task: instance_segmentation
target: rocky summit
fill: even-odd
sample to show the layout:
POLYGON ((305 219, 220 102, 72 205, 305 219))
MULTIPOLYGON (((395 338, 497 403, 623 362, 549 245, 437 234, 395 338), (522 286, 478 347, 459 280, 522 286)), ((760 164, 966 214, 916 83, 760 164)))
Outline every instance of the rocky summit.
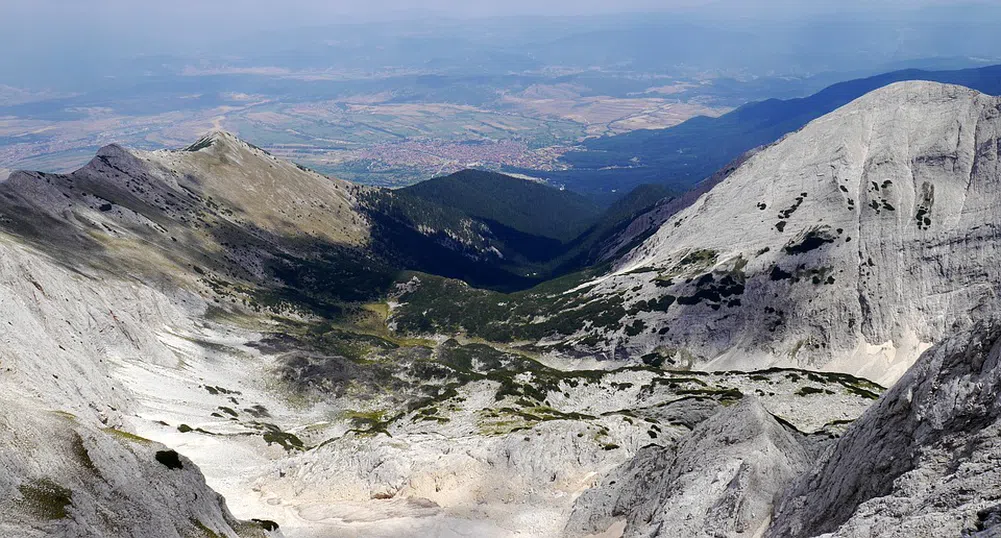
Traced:
MULTIPOLYGON (((633 537, 996 536, 1001 515, 996 453, 1001 326, 998 321, 1001 100, 962 87, 908 81, 875 91, 746 156, 689 193, 603 226, 539 220, 512 202, 544 187, 500 178, 490 200, 472 195, 461 173, 419 195, 351 184, 290 164, 226 132, 212 132, 185 149, 145 152, 109 145, 81 170, 68 174, 13 171, 0 187, 0 536, 330 537, 334 536, 633 537), (535 253, 558 239, 531 235, 532 229, 581 234, 563 254, 540 261, 535 253)), ((582 199, 545 192, 546 207, 589 207, 582 199)))

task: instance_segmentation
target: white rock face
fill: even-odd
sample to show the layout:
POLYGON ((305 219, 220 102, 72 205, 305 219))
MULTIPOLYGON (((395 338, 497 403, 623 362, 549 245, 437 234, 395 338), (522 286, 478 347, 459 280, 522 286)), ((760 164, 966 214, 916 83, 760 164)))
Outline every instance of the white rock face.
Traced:
POLYGON ((204 312, 204 300, 177 290, 172 297, 144 285, 125 283, 102 274, 66 268, 32 249, 12 242, 10 236, 0 235, 0 309, 4 314, 0 328, 0 362, 4 368, 0 384, 6 393, 45 403, 47 407, 68 412, 108 426, 121 427, 133 403, 113 374, 118 363, 140 357, 146 364, 177 365, 177 357, 158 340, 158 331, 171 325, 179 329, 192 326, 190 316, 204 312))
POLYGON ((635 357, 657 349, 682 350, 693 366, 710 369, 745 369, 784 365, 849 372, 887 384, 897 379, 925 348, 943 338, 957 322, 993 315, 997 305, 999 204, 1001 197, 999 100, 964 88, 925 82, 905 82, 880 89, 812 123, 757 154, 690 207, 672 216, 656 234, 620 261, 614 272, 595 282, 594 297, 622 293, 628 314, 618 332, 604 333, 608 347, 635 357), (629 337, 623 330, 637 319, 644 323, 641 334, 629 337))
POLYGON ((162 445, 112 429, 102 431, 82 424, 70 415, 32 409, 6 397, 0 401, 0 518, 0 536, 13 538, 53 536, 74 537, 97 536, 142 536, 177 537, 210 535, 231 537, 271 535, 257 524, 239 522, 229 512, 222 497, 206 486, 204 477, 191 461, 162 445))
POLYGON ((600 486, 587 491, 578 500, 564 533, 565 537, 594 536, 657 537, 741 537, 760 536, 769 523, 773 501, 797 475, 806 469, 809 461, 808 453, 797 433, 790 432, 773 418, 755 398, 749 397, 737 406, 717 414, 700 425, 675 447, 646 447, 630 462, 608 475, 600 486))
POLYGON ((1001 342, 997 328, 964 331, 928 351, 883 398, 860 418, 828 454, 786 494, 768 535, 772 537, 895 537, 960 536, 991 537, 1001 532, 1001 507, 997 498, 1001 487, 1001 470, 996 463, 1001 457, 1001 404, 997 398, 1001 383, 1001 342))
MULTIPOLYGON (((241 522, 231 516, 222 498, 207 486, 199 468, 182 456, 179 468, 170 468, 156 459, 156 453, 169 448, 130 434, 145 422, 138 417, 149 412, 149 402, 128 383, 135 371, 157 371, 187 378, 187 383, 199 388, 199 379, 184 372, 194 369, 169 344, 168 334, 199 332, 198 321, 207 308, 202 298, 172 287, 166 292, 138 282, 125 282, 104 273, 66 266, 0 233, 0 415, 0 514, 0 536, 81 536, 106 535, 193 536, 209 530, 221 536, 263 536, 266 532, 257 524, 241 522)), ((145 387, 165 397, 174 387, 155 377, 145 387)), ((187 407, 199 407, 196 400, 187 407)))

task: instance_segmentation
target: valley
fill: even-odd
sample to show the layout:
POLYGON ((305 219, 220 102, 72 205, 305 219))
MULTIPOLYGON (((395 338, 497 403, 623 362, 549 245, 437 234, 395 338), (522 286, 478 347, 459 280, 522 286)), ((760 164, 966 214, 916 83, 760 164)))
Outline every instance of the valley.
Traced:
POLYGON ((324 176, 219 129, 178 149, 147 151, 109 144, 72 174, 16 171, 0 183, 0 384, 4 406, 0 418, 0 536, 151 534, 169 536, 707 536, 865 536, 875 526, 904 537, 927 527, 968 534, 991 528, 992 462, 997 414, 992 396, 998 361, 996 271, 999 99, 961 86, 911 80, 877 89, 734 161, 686 196, 647 186, 607 208, 569 190, 491 172, 463 171, 395 191, 324 176))

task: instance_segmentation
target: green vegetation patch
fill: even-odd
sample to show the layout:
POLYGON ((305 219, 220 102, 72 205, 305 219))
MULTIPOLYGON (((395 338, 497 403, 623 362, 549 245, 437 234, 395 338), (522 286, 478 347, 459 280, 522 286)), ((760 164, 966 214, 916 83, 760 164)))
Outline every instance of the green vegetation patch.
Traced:
POLYGON ((186 147, 183 151, 190 152, 196 152, 211 147, 214 143, 214 139, 210 136, 204 136, 194 143, 186 147))
POLYGON ((206 391, 213 395, 217 395, 221 394, 226 395, 241 395, 241 391, 232 391, 220 386, 209 386, 205 386, 206 391))
POLYGON ((799 264, 796 268, 791 271, 782 270, 778 265, 773 266, 770 272, 770 279, 774 281, 785 280, 789 280, 794 283, 798 283, 802 280, 807 280, 811 282, 815 285, 831 285, 835 283, 835 279, 833 275, 834 270, 831 266, 812 267, 808 267, 804 264, 799 264))
POLYGON ((789 242, 783 249, 787 254, 793 255, 802 254, 822 247, 826 244, 832 243, 836 241, 839 236, 828 226, 824 225, 811 228, 795 239, 789 242))
POLYGON ((202 534, 206 538, 222 538, 220 535, 213 531, 209 528, 201 521, 197 519, 192 519, 191 522, 202 534))
POLYGON ((683 267, 691 267, 702 268, 714 265, 718 257, 718 252, 711 249, 697 249, 688 253, 679 261, 678 266, 683 267))
POLYGON ((380 431, 384 432, 391 421, 387 417, 387 412, 383 410, 375 410, 371 411, 349 411, 345 413, 345 418, 349 420, 357 432, 372 433, 380 431))
POLYGON ((219 435, 201 428, 193 428, 186 424, 181 424, 177 427, 177 431, 181 433, 189 433, 194 432, 209 435, 219 435))
POLYGON ((676 392, 680 395, 711 398, 721 402, 728 402, 738 401, 744 397, 743 393, 734 388, 699 388, 697 389, 681 389, 676 392))
POLYGON ((449 422, 450 418, 439 415, 439 409, 433 406, 429 406, 418 410, 414 417, 415 421, 431 422, 435 422, 442 424, 449 422))
POLYGON ((485 409, 480 411, 481 418, 480 425, 481 433, 485 435, 503 435, 517 431, 530 429, 544 422, 558 420, 572 420, 579 421, 596 419, 592 416, 578 413, 564 413, 547 406, 539 406, 520 408, 506 406, 498 409, 485 409))
POLYGON ((72 443, 72 448, 77 460, 83 468, 96 474, 98 471, 84 443, 84 438, 74 431, 72 443))
POLYGON ((864 398, 872 400, 878 400, 879 394, 877 393, 857 385, 845 385, 846 390, 851 393, 864 398))
POLYGON ((250 424, 263 432, 263 439, 268 445, 277 444, 289 452, 294 451, 303 451, 306 449, 302 440, 295 435, 284 431, 274 424, 259 422, 254 422, 250 424))
POLYGON ((787 368, 772 368, 754 373, 758 375, 781 374, 791 381, 798 382, 804 378, 812 382, 830 386, 835 385, 840 385, 849 393, 868 399, 876 400, 886 389, 880 385, 869 380, 842 373, 830 372, 819 372, 787 368))
POLYGON ((67 508, 72 504, 72 491, 46 478, 23 483, 17 487, 22 499, 16 503, 22 508, 38 519, 51 520, 59 520, 67 517, 67 508))
POLYGON ((256 519, 256 518, 251 520, 258 525, 266 531, 271 532, 277 531, 279 528, 279 524, 271 520, 260 519, 256 519))
POLYGON ((486 171, 464 170, 445 177, 434 178, 400 190, 404 193, 457 209, 471 216, 495 222, 523 233, 562 240, 573 240, 599 216, 601 209, 587 198, 570 191, 557 189, 540 183, 486 171))
POLYGON ((552 280, 529 290, 507 294, 471 288, 463 282, 417 273, 398 298, 402 306, 395 311, 391 319, 401 332, 413 334, 450 334, 463 333, 489 341, 506 343, 518 341, 537 340, 553 336, 568 336, 580 331, 621 330, 620 320, 626 315, 623 298, 618 295, 592 297, 588 295, 586 288, 574 289, 601 273, 598 268, 552 280))

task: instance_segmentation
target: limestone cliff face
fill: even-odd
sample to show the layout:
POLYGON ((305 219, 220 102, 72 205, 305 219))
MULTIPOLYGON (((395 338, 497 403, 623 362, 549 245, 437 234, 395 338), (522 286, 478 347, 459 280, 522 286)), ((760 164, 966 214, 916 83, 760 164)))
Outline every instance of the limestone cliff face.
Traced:
MULTIPOLYGON (((240 521, 231 515, 222 497, 207 486, 200 469, 190 460, 163 445, 132 434, 144 407, 137 387, 136 371, 182 372, 198 365, 168 342, 176 332, 196 331, 207 306, 203 299, 189 292, 119 279, 109 273, 85 267, 67 267, 67 260, 57 260, 22 244, 16 238, 0 233, 0 476, 0 536, 195 536, 258 537, 282 535, 255 523, 240 521)), ((175 388, 156 377, 144 385, 170 399, 179 398, 175 388)))
POLYGON ((628 313, 619 330, 605 333, 603 346, 636 357, 658 350, 670 363, 708 368, 752 368, 778 364, 846 371, 886 383, 896 380, 929 344, 941 340, 955 324, 993 315, 1000 273, 997 262, 1001 196, 1000 162, 1001 101, 964 88, 924 82, 907 82, 880 89, 816 121, 750 158, 724 181, 663 224, 657 233, 618 262, 614 271, 594 284, 593 296, 621 295, 628 313))
POLYGON ((808 467, 808 450, 797 432, 787 430, 753 398, 747 398, 740 405, 717 414, 700 425, 674 448, 651 446, 643 448, 632 461, 609 474, 601 485, 584 493, 576 504, 564 533, 567 537, 619 532, 625 537, 706 537, 717 536, 740 537, 759 536, 769 523, 774 501, 792 479, 808 467))
POLYGON ((38 409, 6 397, 0 400, 0 511, 0 536, 13 538, 55 536, 147 536, 170 537, 202 536, 251 537, 280 536, 279 532, 268 532, 261 524, 237 521, 230 513, 222 497, 208 487, 198 467, 190 460, 160 444, 114 429, 98 429, 70 414, 38 409))
POLYGON ((836 536, 841 537, 975 536, 999 535, 1001 476, 996 462, 1001 458, 1001 403, 997 397, 1001 381, 1001 335, 996 328, 961 332, 927 352, 882 399, 854 423, 828 454, 787 492, 768 535, 774 537, 836 536))

